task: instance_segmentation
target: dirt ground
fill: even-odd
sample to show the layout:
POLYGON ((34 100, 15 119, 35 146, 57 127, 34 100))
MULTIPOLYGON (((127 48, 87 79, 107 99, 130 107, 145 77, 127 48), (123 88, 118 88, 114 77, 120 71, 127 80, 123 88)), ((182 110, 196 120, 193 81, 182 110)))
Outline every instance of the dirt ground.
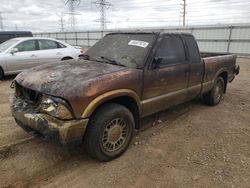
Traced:
POLYGON ((68 148, 30 136, 17 126, 10 114, 8 100, 12 91, 9 86, 13 77, 9 77, 0 82, 0 187, 129 187, 228 187, 250 187, 250 63, 250 59, 238 59, 237 63, 241 66, 241 74, 229 86, 223 100, 218 106, 210 107, 203 104, 201 100, 192 101, 172 108, 143 120, 144 129, 138 132, 126 153, 116 160, 106 163, 100 163, 87 156, 81 146, 68 148))

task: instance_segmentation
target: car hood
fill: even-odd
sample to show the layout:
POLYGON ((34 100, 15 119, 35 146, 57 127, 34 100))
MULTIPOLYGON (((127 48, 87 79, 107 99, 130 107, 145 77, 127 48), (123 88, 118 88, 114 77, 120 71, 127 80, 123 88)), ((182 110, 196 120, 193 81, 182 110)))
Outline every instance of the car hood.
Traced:
POLYGON ((93 79, 95 79, 103 75, 108 74, 122 70, 128 68, 119 66, 103 63, 91 61, 83 60, 76 61, 70 60, 72 61, 66 61, 44 65, 33 68, 25 71, 19 74, 15 79, 15 81, 24 87, 50 95, 63 97, 68 95, 72 92, 73 87, 75 92, 77 88, 82 88, 83 85, 89 82, 93 79))

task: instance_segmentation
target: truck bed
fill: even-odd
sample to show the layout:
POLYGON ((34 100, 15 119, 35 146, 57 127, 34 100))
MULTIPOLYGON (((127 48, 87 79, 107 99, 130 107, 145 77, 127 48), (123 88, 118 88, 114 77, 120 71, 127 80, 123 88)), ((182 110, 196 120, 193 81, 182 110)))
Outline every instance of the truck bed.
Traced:
POLYGON ((229 53, 223 53, 209 52, 201 52, 200 54, 202 58, 212 57, 219 56, 232 55, 229 53))
POLYGON ((201 56, 205 66, 204 84, 205 83, 215 79, 218 75, 220 72, 227 72, 227 82, 229 82, 233 80, 235 75, 234 74, 236 59, 236 55, 230 54, 209 53, 208 53, 202 53, 201 56))

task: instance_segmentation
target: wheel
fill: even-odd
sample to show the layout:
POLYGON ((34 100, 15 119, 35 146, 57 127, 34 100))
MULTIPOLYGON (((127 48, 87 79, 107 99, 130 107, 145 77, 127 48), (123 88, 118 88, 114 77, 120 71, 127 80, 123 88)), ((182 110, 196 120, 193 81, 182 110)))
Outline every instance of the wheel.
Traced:
POLYGON ((91 118, 84 137, 84 143, 86 151, 94 158, 103 161, 109 161, 118 157, 125 152, 129 145, 133 136, 134 126, 135 128, 135 122, 132 113, 125 107, 121 105, 112 103, 108 103, 99 108, 94 114, 91 118))
POLYGON ((61 61, 70 60, 74 59, 70 57, 64 57, 64 59, 63 57, 61 61))
POLYGON ((222 77, 218 77, 215 81, 213 88, 208 93, 203 96, 204 102, 209 105, 212 106, 217 105, 221 100, 222 99, 225 88, 225 84, 223 79, 222 77))
POLYGON ((4 73, 1 67, 0 68, 0 80, 2 80, 4 76, 4 73))

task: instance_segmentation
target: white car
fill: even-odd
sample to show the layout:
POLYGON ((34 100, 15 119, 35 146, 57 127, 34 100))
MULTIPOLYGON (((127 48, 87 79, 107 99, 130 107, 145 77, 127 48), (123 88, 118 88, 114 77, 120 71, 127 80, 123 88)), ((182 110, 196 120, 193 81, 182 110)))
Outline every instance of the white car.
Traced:
POLYGON ((68 44, 64 42, 57 40, 48 38, 34 37, 21 37, 19 38, 14 38, 7 41, 1 44, 0 45, 0 80, 5 75, 16 74, 32 67, 48 63, 64 60, 74 59, 78 59, 80 55, 84 54, 84 49, 80 47, 75 47, 68 44))

